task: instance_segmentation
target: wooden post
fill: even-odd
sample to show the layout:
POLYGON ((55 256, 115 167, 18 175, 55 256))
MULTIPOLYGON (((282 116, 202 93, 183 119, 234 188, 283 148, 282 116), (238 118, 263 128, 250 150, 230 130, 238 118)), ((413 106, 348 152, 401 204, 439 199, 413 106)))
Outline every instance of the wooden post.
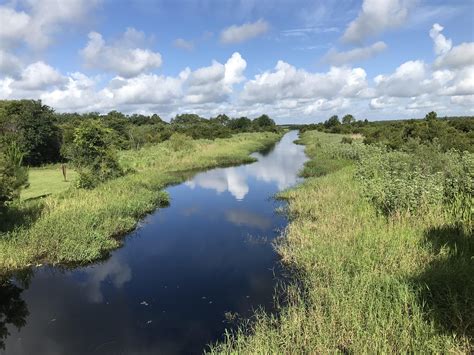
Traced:
POLYGON ((66 164, 62 163, 64 164, 61 164, 61 168, 64 180, 66 183, 67 179, 66 164))

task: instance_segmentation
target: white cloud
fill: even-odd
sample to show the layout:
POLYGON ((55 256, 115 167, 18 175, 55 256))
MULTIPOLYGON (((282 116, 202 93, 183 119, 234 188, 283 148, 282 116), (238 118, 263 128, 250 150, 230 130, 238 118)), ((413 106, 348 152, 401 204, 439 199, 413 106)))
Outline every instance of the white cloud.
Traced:
POLYGON ((243 73, 245 71, 247 64, 246 62, 238 52, 234 52, 225 65, 225 74, 224 81, 227 85, 231 85, 239 83, 245 80, 243 73))
POLYGON ((334 65, 340 65, 365 60, 371 58, 384 51, 388 47, 384 42, 380 41, 369 46, 358 48, 343 52, 339 52, 333 48, 323 57, 323 61, 330 63, 334 65))
POLYGON ((220 39, 221 43, 228 44, 238 43, 246 41, 266 33, 269 29, 269 24, 262 19, 261 19, 253 23, 246 23, 239 26, 233 25, 225 29, 221 32, 220 39))
POLYGON ((101 0, 26 0, 21 3, 25 5, 23 11, 15 10, 15 5, 20 2, 13 1, 10 5, 0 5, 0 42, 3 46, 18 47, 24 43, 35 49, 43 49, 48 46, 51 42, 55 33, 59 32, 67 24, 78 24, 89 19, 90 11, 99 4, 101 0))
POLYGON ((22 39, 27 33, 28 26, 31 20, 29 15, 22 11, 18 11, 18 12, 11 8, 6 6, 0 6, 0 47, 7 47, 15 45, 18 41, 22 39))
POLYGON ((188 41, 181 38, 178 38, 173 42, 174 46, 178 48, 183 49, 190 51, 194 49, 194 44, 192 41, 188 41))
POLYGON ((434 50, 437 55, 443 55, 450 51, 452 47, 452 42, 450 39, 446 39, 446 37, 441 33, 444 28, 445 27, 443 27, 437 23, 435 23, 429 33, 430 37, 433 39, 434 43, 434 50))
POLYGON ((367 87, 366 74, 364 70, 360 68, 333 67, 326 73, 312 73, 302 69, 298 69, 291 65, 279 60, 273 71, 267 71, 246 82, 243 91, 241 95, 244 102, 251 103, 259 102, 262 103, 273 103, 285 99, 309 99, 314 100, 320 98, 330 99, 337 96, 350 97, 362 96, 367 87))
POLYGON ((413 2, 412 0, 364 0, 360 11, 357 18, 350 23, 343 36, 342 39, 347 42, 359 43, 368 38, 379 34, 388 29, 395 28, 403 24, 407 19, 409 10, 413 2))
POLYGON ((418 95, 430 89, 425 81, 427 74, 427 69, 425 63, 419 60, 414 61, 409 61, 404 63, 397 68, 393 74, 387 75, 377 75, 374 79, 378 93, 383 95, 395 97, 409 97, 418 95))
POLYGON ((129 27, 122 37, 117 41, 111 45, 107 45, 101 34, 94 32, 89 33, 89 41, 87 45, 81 52, 87 66, 91 68, 96 68, 117 73, 124 78, 132 77, 161 66, 162 62, 161 54, 147 49, 133 47, 134 44, 144 40, 145 34, 129 27))
POLYGON ((460 68, 471 65, 474 65, 474 42, 467 43, 463 43, 459 45, 454 47, 443 55, 439 56, 435 61, 435 67, 460 68))
POLYGON ((24 90, 43 90, 49 87, 54 86, 61 85, 65 83, 67 79, 63 76, 56 70, 47 64, 41 61, 29 65, 24 69, 19 80, 13 83, 12 87, 24 90))
POLYGON ((465 95, 461 96, 452 96, 451 98, 451 102, 454 104, 468 107, 469 108, 470 108, 472 112, 474 109, 474 95, 465 95))

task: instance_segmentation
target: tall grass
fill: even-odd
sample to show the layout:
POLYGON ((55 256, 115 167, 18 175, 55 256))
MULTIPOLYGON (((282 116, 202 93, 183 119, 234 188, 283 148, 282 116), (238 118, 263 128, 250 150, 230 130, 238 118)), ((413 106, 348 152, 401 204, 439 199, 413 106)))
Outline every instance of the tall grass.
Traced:
POLYGON ((288 202, 288 213, 291 221, 284 235, 277 243, 276 248, 295 281, 279 286, 277 294, 277 314, 273 315, 257 312, 255 317, 234 332, 227 332, 225 341, 213 345, 208 349, 210 353, 301 354, 314 353, 471 353, 474 349, 474 239, 472 233, 462 225, 454 214, 446 213, 444 205, 432 206, 421 213, 401 216, 381 213, 380 208, 367 197, 362 181, 357 178, 356 160, 363 154, 350 144, 340 144, 341 137, 312 131, 303 133, 301 141, 311 159, 302 173, 308 177, 302 185, 281 194, 288 202))
POLYGON ((120 158, 121 166, 126 170, 135 172, 102 184, 92 190, 71 189, 60 194, 50 196, 40 201, 23 201, 12 208, 13 218, 21 223, 9 224, 0 235, 0 273, 40 263, 84 263, 100 258, 109 251, 121 245, 120 236, 134 228, 139 219, 159 206, 168 202, 168 195, 160 189, 171 183, 180 182, 189 175, 182 172, 219 166, 253 161, 249 153, 262 149, 278 140, 282 135, 274 133, 247 133, 235 135, 231 138, 212 141, 196 140, 191 148, 184 150, 176 150, 167 142, 135 151, 123 152, 120 158))

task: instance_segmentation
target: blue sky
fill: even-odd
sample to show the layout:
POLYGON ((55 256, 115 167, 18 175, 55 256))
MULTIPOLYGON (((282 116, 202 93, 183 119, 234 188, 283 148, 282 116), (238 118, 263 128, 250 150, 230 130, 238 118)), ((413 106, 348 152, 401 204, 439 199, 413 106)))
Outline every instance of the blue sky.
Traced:
POLYGON ((267 112, 279 122, 319 122, 334 114, 352 113, 358 118, 372 120, 421 117, 428 111, 435 110, 441 115, 474 114, 474 1, 372 0, 355 1, 247 0, 154 1, 150 0, 17 0, 0 2, 0 99, 27 98, 39 99, 59 111, 94 111, 105 112, 115 109, 126 112, 157 113, 166 119, 182 112, 195 112, 207 117, 221 113, 254 117, 267 112))

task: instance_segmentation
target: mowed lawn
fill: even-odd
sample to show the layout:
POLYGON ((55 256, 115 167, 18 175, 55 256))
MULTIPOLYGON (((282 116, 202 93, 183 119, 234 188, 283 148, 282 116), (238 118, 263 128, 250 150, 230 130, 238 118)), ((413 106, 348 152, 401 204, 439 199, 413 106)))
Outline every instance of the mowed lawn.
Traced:
POLYGON ((29 186, 21 191, 21 200, 25 200, 37 198, 60 193, 68 189, 78 174, 73 170, 67 167, 67 181, 64 181, 60 165, 47 166, 49 167, 33 168, 29 168, 29 186))

